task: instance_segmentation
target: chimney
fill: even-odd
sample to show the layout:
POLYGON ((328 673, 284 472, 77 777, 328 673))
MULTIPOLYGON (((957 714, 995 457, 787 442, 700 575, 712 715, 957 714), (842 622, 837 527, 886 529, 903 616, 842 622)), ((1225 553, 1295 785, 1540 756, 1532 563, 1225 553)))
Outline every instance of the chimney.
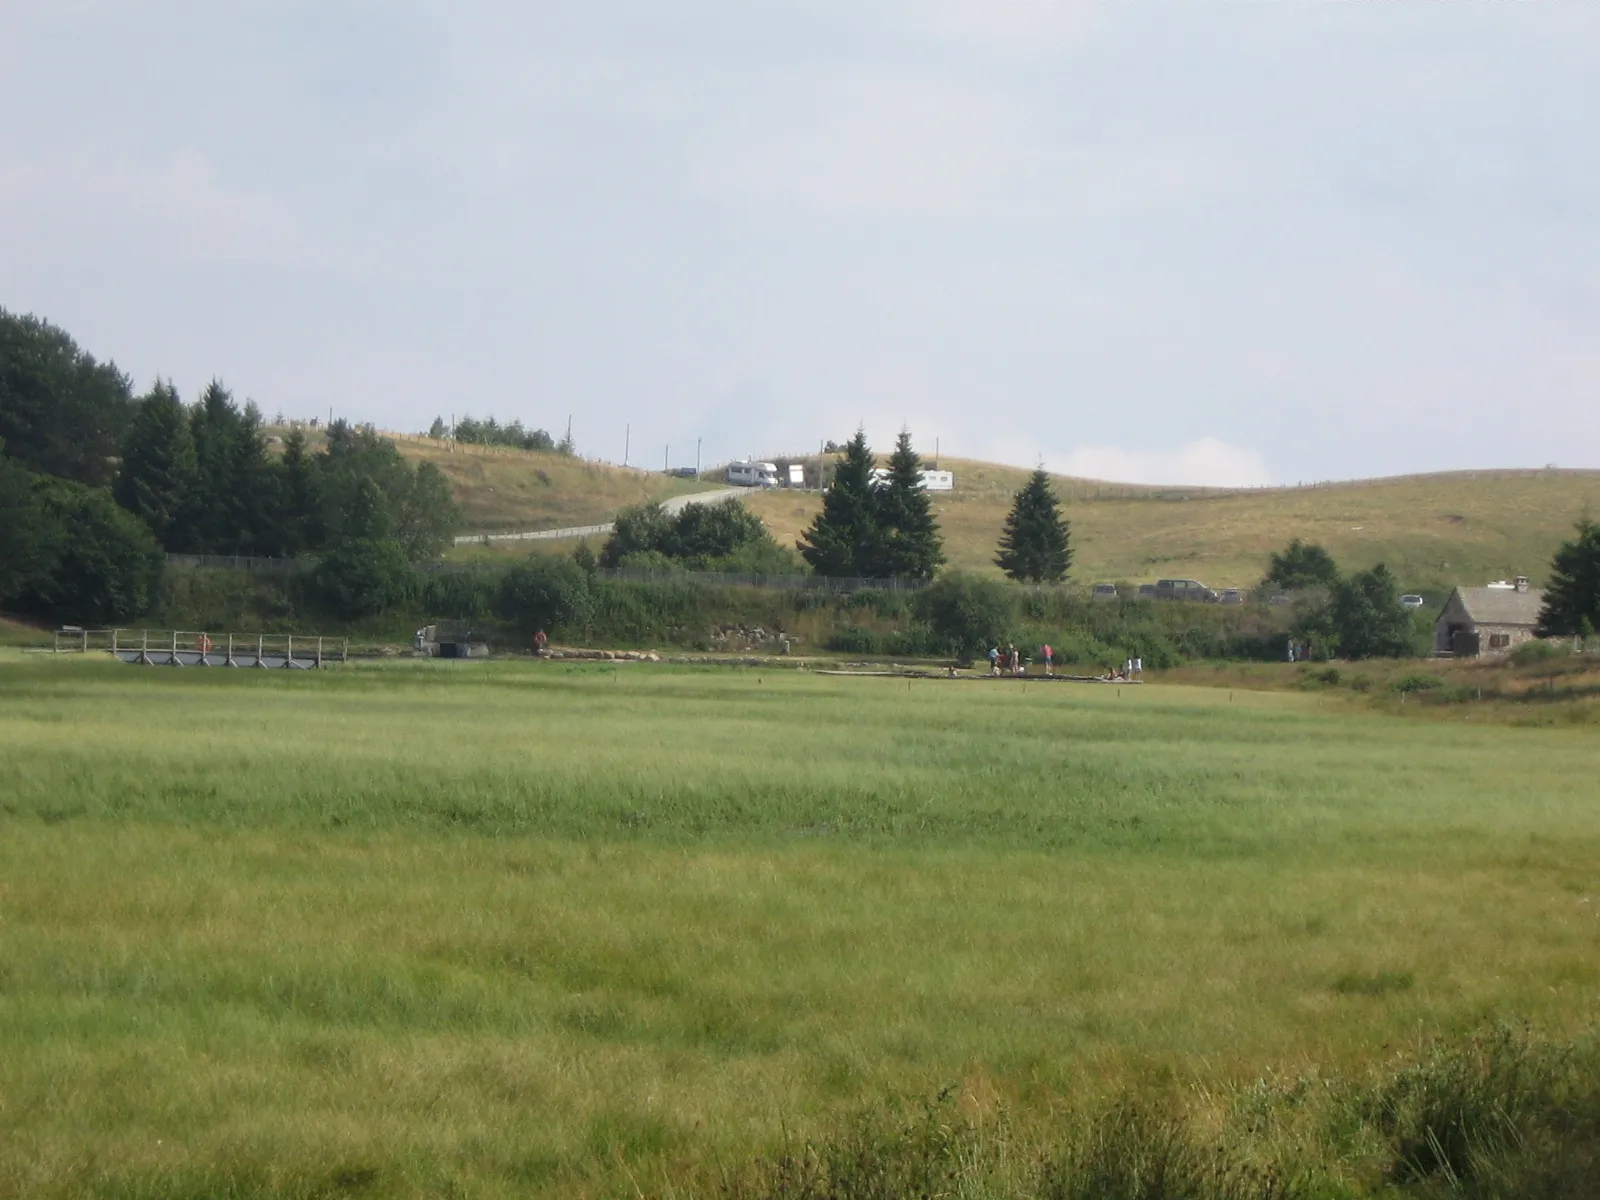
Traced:
POLYGON ((1524 575, 1517 575, 1514 580, 1515 590, 1520 593, 1526 593, 1529 589, 1529 578, 1524 575))

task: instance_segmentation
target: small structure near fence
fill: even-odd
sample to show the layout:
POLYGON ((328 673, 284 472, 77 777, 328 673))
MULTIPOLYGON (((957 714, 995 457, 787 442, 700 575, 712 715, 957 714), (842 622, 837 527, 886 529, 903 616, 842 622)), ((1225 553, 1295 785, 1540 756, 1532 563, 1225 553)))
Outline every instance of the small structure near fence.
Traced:
POLYGON ((315 669, 329 662, 345 662, 348 658, 348 639, 313 635, 259 635, 211 634, 202 631, 100 630, 65 628, 54 634, 54 653, 104 652, 130 664, 156 666, 315 669))
POLYGON ((488 645, 478 639, 472 630, 464 621, 440 621, 417 631, 415 649, 420 655, 452 659, 487 658, 489 653, 488 645))

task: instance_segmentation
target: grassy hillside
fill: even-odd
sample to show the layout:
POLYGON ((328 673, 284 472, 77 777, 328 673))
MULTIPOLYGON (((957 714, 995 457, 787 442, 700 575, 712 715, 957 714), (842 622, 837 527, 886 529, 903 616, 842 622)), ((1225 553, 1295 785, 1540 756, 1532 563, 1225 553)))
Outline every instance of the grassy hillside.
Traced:
MULTIPOLYGON (((1303 487, 1241 490, 1138 487, 1059 477, 1055 481, 1073 525, 1074 579, 1144 582, 1167 576, 1195 577, 1215 587, 1254 585, 1269 554, 1296 536, 1323 543, 1344 566, 1361 568, 1383 560, 1410 586, 1434 587, 1527 573, 1540 583, 1555 548, 1584 511, 1600 512, 1600 470, 1506 470, 1421 475, 1303 487)), ((1013 495, 1029 474, 1022 469, 945 458, 940 465, 956 473, 957 491, 933 498, 951 565, 993 571, 992 555, 1013 495)), ((821 507, 818 494, 778 492, 751 497, 750 503, 783 542, 795 540, 821 507)))
MULTIPOLYGON (((532 530, 596 524, 609 521, 622 507, 720 486, 667 477, 661 474, 591 462, 554 453, 442 443, 424 437, 386 432, 408 459, 432 462, 447 476, 464 513, 462 532, 473 533, 532 530)), ((313 448, 321 444, 321 434, 312 431, 307 438, 313 448)))

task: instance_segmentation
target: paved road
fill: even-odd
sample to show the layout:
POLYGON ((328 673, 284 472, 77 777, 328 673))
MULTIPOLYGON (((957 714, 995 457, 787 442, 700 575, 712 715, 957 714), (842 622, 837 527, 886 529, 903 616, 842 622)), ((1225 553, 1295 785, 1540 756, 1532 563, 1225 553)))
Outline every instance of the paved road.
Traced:
MULTIPOLYGON (((566 539, 608 535, 614 530, 613 522, 596 525, 511 533, 463 535, 454 539, 456 544, 511 541, 566 539)), ((662 502, 662 507, 668 514, 676 514, 689 505, 711 503, 748 494, 749 488, 725 488, 716 490, 676 496, 662 502)))

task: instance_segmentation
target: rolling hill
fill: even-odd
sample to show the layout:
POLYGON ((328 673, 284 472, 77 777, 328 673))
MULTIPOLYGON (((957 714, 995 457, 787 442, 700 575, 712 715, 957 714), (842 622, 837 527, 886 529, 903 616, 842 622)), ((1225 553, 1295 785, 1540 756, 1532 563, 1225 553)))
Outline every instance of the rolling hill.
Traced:
MULTIPOLYGON (((1323 544, 1343 566, 1361 568, 1385 561, 1408 586, 1433 589, 1526 573, 1539 583, 1556 548, 1584 512, 1600 512, 1600 470, 1497 470, 1409 476, 1283 488, 1239 489, 1140 487, 1061 477, 1054 479, 1072 525, 1075 580, 1145 582, 1172 576, 1198 578, 1214 587, 1255 585, 1269 554, 1296 536, 1323 544)), ((988 571, 1012 497, 1029 475, 1024 469, 945 458, 939 465, 956 473, 956 491, 933 497, 951 565, 988 571)), ((748 501, 780 540, 794 540, 821 507, 816 494, 768 492, 748 501)))
MULTIPOLYGON (((1348 568, 1386 562, 1408 587, 1432 590, 1524 573, 1541 582, 1556 547, 1584 513, 1600 513, 1600 471, 1543 469, 1468 471, 1276 488, 1232 489, 1133 486, 1060 476, 1054 479, 1073 529, 1074 580, 1144 582, 1170 576, 1197 578, 1215 587, 1255 585, 1269 554, 1297 536, 1323 544, 1348 568)), ((623 506, 721 486, 534 452, 462 447, 452 452, 430 439, 396 437, 404 455, 437 463, 451 481, 466 514, 464 533, 494 532, 592 524, 610 519, 623 506)), ((993 551, 1013 495, 1029 475, 1026 469, 945 457, 939 465, 956 473, 956 491, 933 497, 950 565, 994 573, 993 551)), ((747 502, 782 542, 793 543, 821 508, 819 493, 780 490, 750 494, 747 502)), ((562 542, 505 546, 501 553, 562 550, 562 542)))

